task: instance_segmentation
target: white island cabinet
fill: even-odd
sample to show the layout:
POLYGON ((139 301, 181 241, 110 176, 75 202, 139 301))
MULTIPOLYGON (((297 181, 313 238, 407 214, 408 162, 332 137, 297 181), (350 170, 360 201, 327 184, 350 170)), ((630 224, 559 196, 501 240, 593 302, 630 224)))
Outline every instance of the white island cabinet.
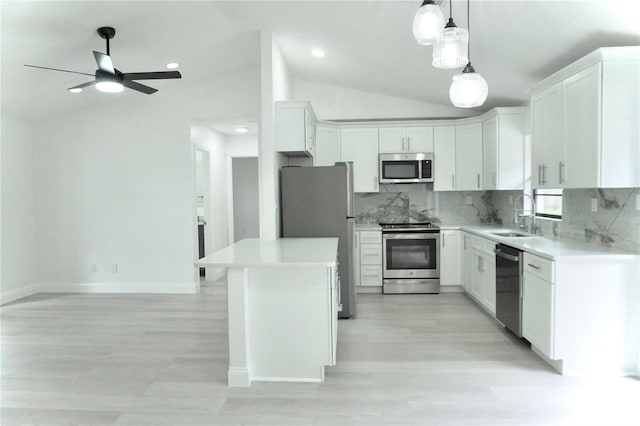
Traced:
POLYGON ((336 364, 337 323, 340 291, 337 270, 337 238, 284 238, 276 240, 244 239, 195 262, 197 267, 227 267, 229 342, 229 358, 228 385, 234 387, 248 387, 254 381, 314 382, 324 381, 324 367, 336 364))

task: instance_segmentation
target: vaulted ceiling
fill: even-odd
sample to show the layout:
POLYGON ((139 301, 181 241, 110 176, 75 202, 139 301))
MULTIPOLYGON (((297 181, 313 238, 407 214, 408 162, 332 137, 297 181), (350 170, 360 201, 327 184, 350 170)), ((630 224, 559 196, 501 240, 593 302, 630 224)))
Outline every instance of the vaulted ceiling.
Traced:
MULTIPOLYGON (((129 96, 147 96, 129 91, 110 96, 90 89, 74 96, 65 89, 91 79, 85 76, 25 68, 24 63, 92 73, 96 68, 91 50, 104 51, 104 41, 96 35, 96 28, 107 25, 116 27, 117 35, 110 45, 115 66, 126 72, 160 70, 170 61, 180 62, 183 81, 148 82, 159 90, 213 77, 217 74, 259 64, 259 29, 274 32, 294 78, 347 87, 449 106, 448 89, 452 76, 460 72, 436 69, 431 66, 432 47, 416 45, 411 32, 413 16, 421 1, 288 1, 278 2, 212 1, 190 2, 171 1, 52 2, 2 1, 2 114, 33 120, 129 96), (318 60, 310 55, 312 47, 323 47, 326 57, 318 60)), ((471 0, 471 55, 474 66, 489 82, 490 95, 482 111, 495 106, 520 105, 528 99, 525 90, 543 78, 598 47, 640 44, 640 0, 546 1, 495 1, 471 0)), ((453 0, 453 15, 458 26, 466 27, 466 1, 453 0)), ((440 7, 448 13, 447 0, 440 7)))

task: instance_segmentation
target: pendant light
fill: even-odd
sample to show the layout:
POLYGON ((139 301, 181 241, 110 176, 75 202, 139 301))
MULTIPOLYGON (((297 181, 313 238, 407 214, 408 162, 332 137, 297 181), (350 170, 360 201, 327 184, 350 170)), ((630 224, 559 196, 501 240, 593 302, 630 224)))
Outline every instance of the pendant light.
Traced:
MULTIPOLYGON (((449 92, 451 100, 454 106, 462 108, 469 108, 481 106, 487 98, 488 94, 488 86, 486 80, 480 74, 476 73, 470 61, 470 40, 468 48, 469 56, 469 61, 460 75, 454 76, 449 92)), ((470 32, 469 13, 469 0, 467 14, 468 22, 469 33, 470 32)))
POLYGON ((437 68, 446 69, 459 68, 464 66, 468 61, 467 55, 469 34, 467 30, 463 28, 458 28, 452 18, 452 0, 449 0, 450 6, 450 17, 445 27, 440 32, 434 43, 433 52, 433 60, 432 65, 437 68))
POLYGON ((424 0, 421 6, 416 13, 413 20, 413 34, 418 44, 423 45, 432 45, 444 25, 444 18, 439 6, 441 0, 424 0))

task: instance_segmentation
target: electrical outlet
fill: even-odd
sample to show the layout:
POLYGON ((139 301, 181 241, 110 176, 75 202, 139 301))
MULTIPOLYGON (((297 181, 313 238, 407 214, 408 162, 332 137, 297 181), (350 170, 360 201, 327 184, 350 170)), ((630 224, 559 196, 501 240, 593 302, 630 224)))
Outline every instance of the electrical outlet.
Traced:
POLYGON ((591 201, 591 211, 593 212, 597 212, 598 208, 598 199, 596 198, 592 198, 591 201))
POLYGON ((636 210, 640 211, 640 194, 637 194, 636 197, 636 210))
POLYGON ((466 204, 468 205, 472 205, 473 203, 472 197, 471 196, 467 196, 466 199, 466 204))
POLYGON ((96 264, 92 264, 91 267, 91 272, 93 273, 97 273, 97 266, 96 264))
POLYGON ((112 273, 114 273, 114 274, 118 272, 118 265, 116 264, 112 264, 112 273))

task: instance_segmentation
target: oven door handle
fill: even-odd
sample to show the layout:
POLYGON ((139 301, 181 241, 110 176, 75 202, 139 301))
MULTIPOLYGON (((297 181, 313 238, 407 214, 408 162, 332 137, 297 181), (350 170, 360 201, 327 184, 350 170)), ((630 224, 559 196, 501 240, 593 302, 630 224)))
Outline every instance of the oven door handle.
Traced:
POLYGON ((383 239, 438 239, 441 235, 438 233, 396 233, 398 234, 390 233, 383 233, 383 239))

